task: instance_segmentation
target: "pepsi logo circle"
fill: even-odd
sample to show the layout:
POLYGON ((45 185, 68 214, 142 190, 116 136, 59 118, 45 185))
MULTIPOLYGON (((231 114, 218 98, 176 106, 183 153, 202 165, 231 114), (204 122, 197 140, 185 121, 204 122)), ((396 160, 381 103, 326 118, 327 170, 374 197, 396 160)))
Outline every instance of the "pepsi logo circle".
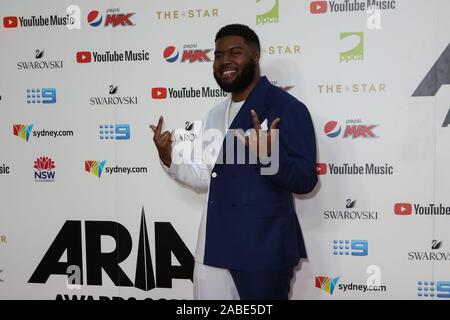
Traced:
POLYGON ((177 60, 179 56, 179 52, 177 51, 176 47, 172 46, 167 46, 169 47, 166 47, 163 53, 163 56, 166 61, 171 63, 176 61, 177 60))
POLYGON ((94 27, 95 27, 99 26, 102 22, 102 15, 96 10, 92 10, 88 15, 87 20, 90 25, 94 27))
POLYGON ((341 128, 338 124, 337 121, 330 121, 326 123, 324 127, 324 131, 327 136, 331 138, 333 138, 338 137, 341 132, 341 128))

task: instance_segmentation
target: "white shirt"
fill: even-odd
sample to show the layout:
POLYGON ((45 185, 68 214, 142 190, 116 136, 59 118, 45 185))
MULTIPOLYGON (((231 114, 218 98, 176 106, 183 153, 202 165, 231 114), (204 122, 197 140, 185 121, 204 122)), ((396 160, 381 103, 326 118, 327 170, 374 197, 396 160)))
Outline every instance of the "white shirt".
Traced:
MULTIPOLYGON (((204 259, 205 244, 206 238, 206 225, 210 179, 216 177, 217 173, 212 174, 212 170, 214 166, 216 159, 201 159, 202 164, 175 164, 173 161, 170 169, 163 165, 164 169, 171 177, 180 182, 191 187, 198 192, 206 192, 206 200, 203 207, 203 211, 199 228, 197 243, 195 254, 195 261, 203 263, 204 259)), ((202 128, 203 132, 208 129, 212 128, 217 129, 222 131, 223 137, 245 101, 234 102, 229 98, 210 110, 206 115, 202 123, 202 128)))
POLYGON ((242 106, 245 102, 246 101, 235 102, 230 99, 230 105, 228 109, 228 112, 226 122, 226 126, 228 129, 230 125, 242 106))

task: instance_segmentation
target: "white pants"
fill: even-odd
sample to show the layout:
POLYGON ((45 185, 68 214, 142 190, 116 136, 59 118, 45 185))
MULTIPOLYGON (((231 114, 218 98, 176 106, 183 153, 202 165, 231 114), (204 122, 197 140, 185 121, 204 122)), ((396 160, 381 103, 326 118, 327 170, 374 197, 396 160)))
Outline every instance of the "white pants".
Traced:
POLYGON ((193 300, 240 300, 238 292, 229 270, 205 265, 195 261, 193 280, 193 300))

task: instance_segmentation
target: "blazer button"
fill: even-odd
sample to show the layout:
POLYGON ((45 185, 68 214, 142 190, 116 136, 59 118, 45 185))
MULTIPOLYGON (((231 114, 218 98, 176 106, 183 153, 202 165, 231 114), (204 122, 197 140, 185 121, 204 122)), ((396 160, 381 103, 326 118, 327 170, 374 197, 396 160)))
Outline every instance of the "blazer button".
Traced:
POLYGON ((238 206, 234 203, 232 203, 232 207, 234 208, 238 206))
POLYGON ((217 173, 216 172, 212 172, 211 176, 214 178, 218 177, 217 176, 217 173))

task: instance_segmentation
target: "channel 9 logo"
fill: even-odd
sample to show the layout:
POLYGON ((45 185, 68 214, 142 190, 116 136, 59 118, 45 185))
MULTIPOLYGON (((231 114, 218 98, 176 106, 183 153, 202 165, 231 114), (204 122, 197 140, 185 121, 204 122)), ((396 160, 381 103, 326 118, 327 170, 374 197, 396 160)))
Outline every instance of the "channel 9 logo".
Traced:
POLYGON ((56 89, 54 88, 31 88, 26 90, 27 103, 30 104, 52 104, 56 103, 56 89))
POLYGON ((417 283, 418 297, 425 298, 441 298, 450 299, 450 281, 418 281, 417 283))
POLYGON ((100 140, 130 140, 131 131, 130 130, 130 125, 128 124, 102 124, 100 125, 99 126, 99 136, 100 140))
POLYGON ((368 256, 368 240, 333 240, 333 255, 346 256, 368 256))

